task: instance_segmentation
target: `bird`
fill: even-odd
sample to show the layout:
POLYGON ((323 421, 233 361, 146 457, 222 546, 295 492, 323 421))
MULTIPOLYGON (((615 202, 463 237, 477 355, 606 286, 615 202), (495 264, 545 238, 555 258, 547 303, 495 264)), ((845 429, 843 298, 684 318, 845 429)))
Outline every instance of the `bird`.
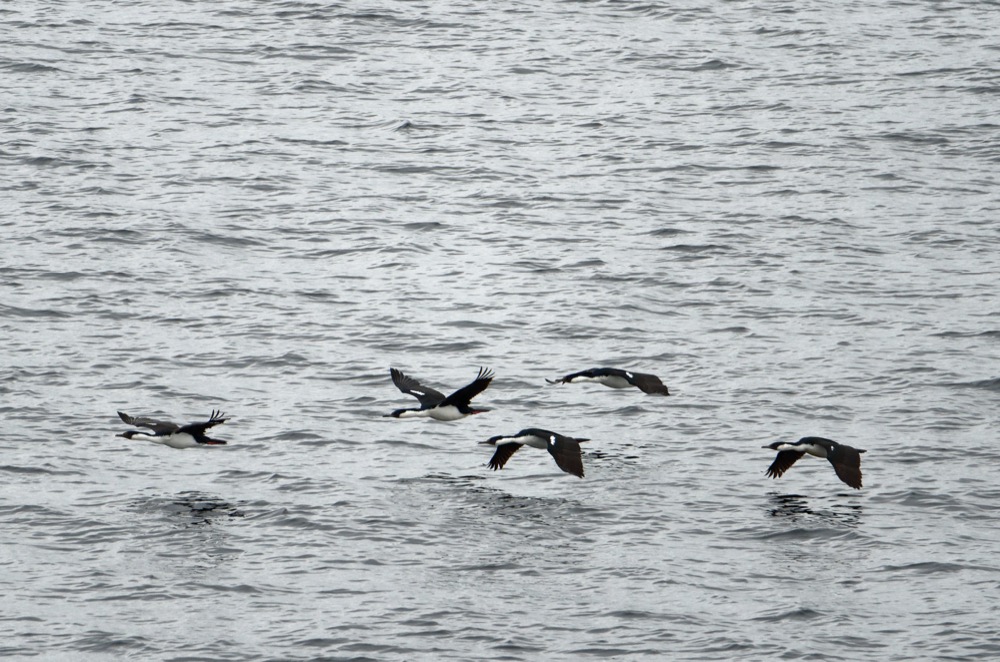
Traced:
POLYGON ((490 410, 470 407, 470 401, 489 386, 494 376, 492 369, 480 368, 477 379, 446 397, 437 390, 421 385, 419 381, 406 375, 396 368, 390 368, 390 374, 393 382, 401 392, 411 395, 417 398, 421 406, 416 408, 397 409, 382 417, 404 418, 429 417, 439 421, 455 421, 470 415, 482 413, 490 410))
POLYGON ((807 453, 811 455, 829 460, 841 481, 856 490, 862 487, 861 459, 860 454, 868 451, 851 447, 825 438, 809 436, 792 443, 778 441, 762 447, 778 451, 776 458, 767 470, 766 475, 775 479, 781 476, 798 460, 807 453))
POLYGON ((590 440, 583 438, 574 438, 539 428, 526 428, 511 436, 496 435, 479 444, 496 446, 496 450, 488 464, 494 471, 502 469, 513 454, 524 445, 548 451, 559 468, 565 472, 581 478, 584 474, 580 444, 590 440))
POLYGON ((122 421, 133 426, 151 429, 152 433, 141 430, 129 430, 115 436, 131 439, 139 437, 174 448, 181 449, 214 445, 227 445, 226 441, 209 438, 205 433, 207 429, 222 423, 228 420, 221 411, 213 410, 208 421, 180 425, 170 422, 156 420, 144 417, 134 417, 120 411, 117 412, 122 421))
POLYGON ((634 386, 648 394, 670 396, 668 389, 656 375, 635 372, 614 368, 594 368, 564 376, 564 377, 554 380, 545 379, 550 384, 558 384, 582 382, 597 382, 609 387, 619 389, 634 386))

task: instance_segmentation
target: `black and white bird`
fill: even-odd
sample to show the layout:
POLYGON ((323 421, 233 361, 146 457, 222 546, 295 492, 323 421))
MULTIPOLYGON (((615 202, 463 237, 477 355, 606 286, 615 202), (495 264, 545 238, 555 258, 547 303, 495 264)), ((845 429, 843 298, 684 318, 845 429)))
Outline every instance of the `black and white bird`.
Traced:
POLYGON ((554 380, 545 379, 550 384, 558 384, 584 382, 596 382, 608 387, 619 389, 634 386, 646 393, 666 396, 670 395, 668 389, 656 375, 635 372, 614 368, 594 368, 564 376, 564 377, 554 380))
POLYGON ((862 487, 861 459, 860 454, 867 451, 848 446, 820 437, 805 437, 793 443, 777 442, 762 447, 778 451, 776 458, 768 469, 766 475, 772 478, 779 478, 798 460, 806 454, 829 460, 840 480, 856 490, 862 487))
POLYGON ((496 470, 502 469, 513 454, 524 445, 548 451, 559 468, 568 473, 583 478, 584 472, 580 443, 590 440, 583 438, 574 438, 538 428, 527 428, 511 436, 495 436, 480 444, 496 446, 496 450, 488 464, 491 469, 496 470))
POLYGON ((422 385, 415 379, 394 368, 390 368, 391 379, 401 392, 411 395, 417 398, 421 406, 417 408, 397 409, 383 417, 406 418, 429 417, 439 421, 452 421, 461 419, 467 416, 486 412, 489 409, 478 409, 470 406, 470 401, 489 386, 494 376, 493 372, 486 368, 480 368, 477 378, 469 384, 446 397, 439 391, 422 385))
POLYGON ((226 441, 209 438, 206 434, 206 430, 227 420, 222 412, 213 410, 208 421, 180 425, 170 422, 156 420, 144 417, 134 417, 120 411, 117 412, 122 421, 127 424, 151 430, 153 432, 147 432, 143 430, 129 430, 115 436, 128 439, 139 438, 179 449, 213 445, 227 445, 226 441))

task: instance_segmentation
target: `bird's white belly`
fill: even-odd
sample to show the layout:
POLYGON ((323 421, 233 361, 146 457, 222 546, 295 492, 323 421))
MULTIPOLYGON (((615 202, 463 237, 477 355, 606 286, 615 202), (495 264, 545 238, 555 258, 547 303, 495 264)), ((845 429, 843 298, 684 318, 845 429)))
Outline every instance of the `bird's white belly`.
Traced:
POLYGON ((802 452, 820 458, 828 458, 827 450, 822 446, 814 444, 805 444, 801 445, 789 444, 783 444, 777 447, 777 451, 791 451, 802 452))
POLYGON ((516 439, 517 442, 532 447, 543 450, 547 448, 548 444, 548 440, 547 439, 535 436, 524 436, 516 439))
POLYGON ((612 388, 626 388, 631 386, 627 380, 621 377, 608 375, 610 376, 600 376, 596 377, 580 376, 574 378, 568 383, 593 382, 599 383, 612 388))
POLYGON ((595 379, 605 386, 618 389, 631 387, 631 385, 625 378, 617 376, 605 376, 595 379))
POLYGON ((444 407, 438 407, 430 410, 429 415, 432 418, 439 421, 451 421, 458 420, 465 417, 466 415, 460 412, 457 407, 449 405, 444 407))
POLYGON ((199 445, 191 435, 186 433, 176 433, 165 437, 153 438, 152 441, 174 448, 183 449, 194 447, 199 445))

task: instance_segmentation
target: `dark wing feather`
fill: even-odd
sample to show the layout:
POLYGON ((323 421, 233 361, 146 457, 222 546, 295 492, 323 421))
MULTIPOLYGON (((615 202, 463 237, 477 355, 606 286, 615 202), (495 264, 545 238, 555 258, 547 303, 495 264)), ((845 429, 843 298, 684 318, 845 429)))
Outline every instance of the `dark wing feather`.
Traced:
POLYGON ((209 420, 205 422, 191 423, 178 428, 178 432, 182 432, 190 434, 201 443, 209 443, 214 440, 203 441, 204 434, 207 429, 219 424, 224 423, 227 419, 221 411, 213 410, 209 420))
POLYGON ((117 413, 123 422, 130 425, 147 428, 153 430, 155 434, 160 435, 169 434, 178 430, 180 426, 174 423, 165 421, 160 421, 145 417, 133 417, 123 412, 119 411, 117 413))
POLYGON ((546 447, 554 459, 558 467, 567 473, 583 478, 584 474, 581 449, 577 439, 560 438, 555 442, 550 441, 546 447))
POLYGON ((488 465, 490 469, 497 470, 502 469, 506 463, 515 452, 522 447, 522 444, 516 443, 505 443, 497 446, 495 452, 488 465))
POLYGON ((470 401, 489 386, 494 376, 493 372, 489 369, 481 367, 478 376, 472 383, 454 392, 442 401, 441 405, 467 406, 470 401))
POLYGON ((860 489, 862 486, 862 476, 860 468, 860 463, 861 459, 859 450, 853 448, 848 446, 838 445, 833 452, 829 453, 828 458, 832 465, 838 477, 846 484, 855 489, 860 489))
POLYGON ((670 395, 668 389, 657 376, 650 374, 631 372, 632 378, 627 381, 636 386, 642 391, 648 394, 670 395))
POLYGON ((393 382, 401 392, 416 397, 423 408, 431 408, 436 406, 445 400, 445 395, 436 390, 422 385, 416 380, 410 377, 395 368, 390 368, 390 372, 393 382))
POLYGON ((767 470, 766 475, 772 478, 777 478, 781 476, 799 459, 806 453, 795 451, 780 451, 773 462, 767 470))

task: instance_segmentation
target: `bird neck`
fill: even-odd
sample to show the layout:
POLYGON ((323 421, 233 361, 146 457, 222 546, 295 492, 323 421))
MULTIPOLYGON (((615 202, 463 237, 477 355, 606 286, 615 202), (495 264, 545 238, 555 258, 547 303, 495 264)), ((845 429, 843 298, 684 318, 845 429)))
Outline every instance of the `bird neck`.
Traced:
POLYGON ((417 409, 405 409, 401 410, 398 410, 397 418, 418 418, 427 417, 429 414, 429 410, 417 409))

